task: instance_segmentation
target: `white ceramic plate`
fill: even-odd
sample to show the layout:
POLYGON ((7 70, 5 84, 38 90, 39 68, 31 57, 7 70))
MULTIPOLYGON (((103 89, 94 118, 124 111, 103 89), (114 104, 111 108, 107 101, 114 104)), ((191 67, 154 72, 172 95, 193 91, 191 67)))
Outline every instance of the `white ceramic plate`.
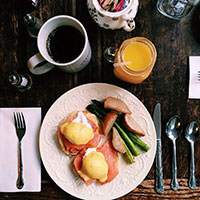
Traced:
POLYGON ((78 198, 90 200, 99 200, 114 199, 123 196, 138 186, 144 179, 148 173, 153 163, 156 149, 156 135, 154 125, 151 116, 140 100, 126 90, 113 85, 102 83, 92 83, 79 86, 70 90, 57 99, 47 112, 42 124, 40 134, 40 152, 43 163, 49 175, 58 186, 68 193, 78 198), (145 130, 146 134, 142 139, 145 142, 150 146, 150 150, 146 153, 141 153, 141 155, 135 158, 135 163, 131 165, 126 163, 123 157, 119 156, 119 174, 112 182, 104 185, 99 185, 96 183, 86 186, 84 182, 72 171, 72 158, 67 157, 59 148, 56 133, 59 122, 69 113, 75 110, 83 110, 89 104, 91 99, 95 99, 102 100, 108 96, 118 97, 123 100, 128 106, 136 120, 145 130))

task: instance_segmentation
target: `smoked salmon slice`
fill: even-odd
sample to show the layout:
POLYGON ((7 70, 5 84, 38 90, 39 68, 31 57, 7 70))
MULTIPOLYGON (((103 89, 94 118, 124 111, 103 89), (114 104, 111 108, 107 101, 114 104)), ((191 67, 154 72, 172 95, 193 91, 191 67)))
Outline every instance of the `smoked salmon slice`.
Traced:
MULTIPOLYGON (((118 174, 119 173, 118 166, 118 160, 119 160, 117 151, 114 149, 110 140, 109 138, 104 144, 96 149, 97 152, 99 152, 103 153, 104 156, 108 165, 108 176, 106 181, 104 182, 102 182, 98 181, 98 183, 102 185, 112 181, 118 174)), ((80 173, 82 169, 82 161, 84 156, 86 152, 86 149, 84 149, 76 156, 73 162, 73 167, 78 174, 80 175, 80 173)), ((80 176, 84 182, 88 185, 95 181, 97 181, 92 179, 88 180, 84 179, 84 177, 80 176)))
POLYGON ((104 184, 110 182, 117 176, 119 172, 118 167, 118 161, 119 159, 117 151, 113 148, 112 143, 109 138, 103 145, 97 148, 97 151, 103 153, 106 160, 108 164, 108 177, 106 181, 102 183, 100 181, 99 183, 103 185, 104 184))
MULTIPOLYGON (((86 149, 83 149, 75 158, 73 162, 73 166, 76 172, 79 174, 79 172, 80 172, 82 168, 82 164, 83 156, 85 155, 86 151, 86 149)), ((89 180, 87 180, 80 176, 82 180, 87 184, 85 185, 89 185, 94 182, 96 181, 91 179, 89 180)))

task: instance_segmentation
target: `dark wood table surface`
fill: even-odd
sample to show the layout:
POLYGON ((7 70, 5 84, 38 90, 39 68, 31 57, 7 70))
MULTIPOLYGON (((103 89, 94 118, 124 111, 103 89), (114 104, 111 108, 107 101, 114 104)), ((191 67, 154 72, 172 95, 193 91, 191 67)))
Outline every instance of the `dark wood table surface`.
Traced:
MULTIPOLYGON (((101 28, 90 18, 86 4, 86 0, 47 0, 39 1, 38 9, 32 9, 27 6, 24 1, 11 0, 9 1, 1 1, 0 6, 0 13, 1 17, 0 24, 0 107, 42 107, 42 118, 46 113, 55 100, 70 89, 83 84, 97 82, 110 83, 126 89, 140 99, 152 115, 154 107, 157 102, 161 102, 162 112, 162 134, 163 168, 165 190, 163 194, 157 194, 154 189, 155 166, 153 165, 145 180, 135 189, 123 197, 119 198, 124 200, 135 199, 200 199, 200 141, 195 142, 195 158, 197 186, 194 190, 189 189, 188 184, 190 153, 189 145, 184 136, 184 131, 177 140, 177 151, 178 179, 180 186, 179 191, 174 191, 170 189, 172 155, 171 142, 166 136, 164 131, 167 120, 172 116, 176 114, 180 116, 182 120, 184 130, 188 123, 194 120, 199 122, 200 101, 188 99, 189 63, 189 56, 196 56, 200 55, 200 45, 198 37, 200 34, 200 25, 195 17, 198 13, 198 6, 186 17, 180 21, 172 20, 160 14, 156 8, 156 0, 146 0, 140 1, 139 9, 135 19, 136 23, 136 28, 131 32, 126 32, 123 30, 108 30, 101 28), (62 14, 73 16, 80 20, 84 25, 88 34, 92 49, 92 59, 88 66, 80 72, 72 74, 65 73, 57 69, 55 69, 45 74, 37 76, 30 73, 26 65, 27 59, 37 52, 36 40, 29 37, 25 26, 23 22, 23 16, 30 11, 44 22, 53 16, 62 14), (151 40, 156 45, 158 56, 155 66, 149 78, 142 83, 137 85, 124 82, 116 78, 113 74, 113 66, 104 59, 103 54, 106 47, 111 46, 119 47, 123 40, 136 36, 142 36, 151 40), (8 75, 16 71, 29 73, 32 77, 33 81, 33 85, 32 89, 24 93, 17 92, 8 82, 8 75)), ((50 199, 76 199, 59 188, 49 176, 42 165, 42 190, 38 193, 0 193, 0 199, 28 199, 32 200, 39 199, 45 200, 50 199)))

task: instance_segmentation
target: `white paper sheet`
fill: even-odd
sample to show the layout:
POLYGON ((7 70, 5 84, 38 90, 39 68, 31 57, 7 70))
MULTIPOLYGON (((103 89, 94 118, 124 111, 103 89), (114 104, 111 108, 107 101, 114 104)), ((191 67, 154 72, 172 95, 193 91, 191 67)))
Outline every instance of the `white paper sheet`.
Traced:
POLYGON ((200 80, 198 80, 198 71, 200 71, 200 56, 190 56, 189 59, 189 99, 200 99, 200 80))
POLYGON ((0 192, 23 192, 27 191, 32 192, 37 192, 41 191, 41 162, 39 154, 39 131, 41 123, 41 108, 0 108, 0 192), (23 170, 24 186, 20 191, 16 186, 16 182, 18 175, 17 167, 18 165, 17 154, 18 156, 18 140, 14 124, 13 112, 23 112, 25 118, 26 124, 26 132, 22 140, 22 150, 23 170))

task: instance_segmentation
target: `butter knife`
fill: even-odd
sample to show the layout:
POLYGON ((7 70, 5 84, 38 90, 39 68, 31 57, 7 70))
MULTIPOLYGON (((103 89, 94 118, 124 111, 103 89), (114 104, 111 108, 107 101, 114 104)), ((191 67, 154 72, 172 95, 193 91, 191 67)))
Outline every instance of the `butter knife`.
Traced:
POLYGON ((153 119, 155 126, 157 138, 157 144, 156 157, 155 161, 156 169, 155 189, 157 193, 162 193, 164 190, 163 179, 162 162, 162 153, 161 136, 161 107, 160 103, 157 103, 154 109, 153 118, 153 119))

